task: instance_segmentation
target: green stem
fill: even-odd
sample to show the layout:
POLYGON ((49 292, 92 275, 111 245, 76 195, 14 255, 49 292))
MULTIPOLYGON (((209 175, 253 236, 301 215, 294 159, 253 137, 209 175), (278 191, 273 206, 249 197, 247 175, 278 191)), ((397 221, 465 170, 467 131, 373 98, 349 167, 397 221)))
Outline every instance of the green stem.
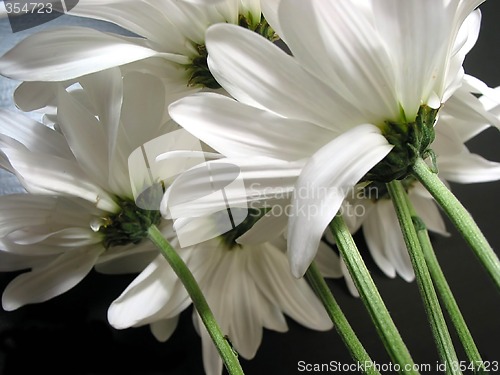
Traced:
POLYGON ((459 362, 450 336, 445 321, 432 281, 417 234, 414 224, 411 212, 409 198, 400 181, 395 180, 387 184, 388 190, 394 205, 413 267, 415 272, 416 278, 432 330, 441 360, 446 363, 447 374, 462 374, 454 365, 459 362))
POLYGON ((395 325, 382 299, 358 250, 350 232, 341 216, 337 215, 332 221, 330 225, 331 230, 343 259, 366 307, 374 323, 380 337, 393 362, 399 365, 403 373, 408 374, 418 374, 412 358, 395 325))
MULTIPOLYGON (((314 262, 310 266, 306 274, 306 276, 311 286, 321 300, 337 331, 350 352, 354 360, 362 364, 372 364, 373 362, 356 335, 331 292, 314 262)), ((376 375, 380 375, 380 372, 375 369, 377 368, 371 367, 365 369, 364 373, 376 375)))
POLYGON ((177 253, 165 239, 156 226, 152 225, 148 230, 149 239, 160 249, 162 254, 166 259, 185 287, 193 303, 217 349, 230 375, 235 375, 244 374, 238 359, 237 355, 227 340, 222 333, 199 286, 194 277, 189 269, 177 253))
POLYGON ((495 253, 467 210, 439 178, 435 173, 431 171, 423 159, 418 158, 413 167, 413 173, 431 194, 447 214, 450 219, 468 243, 484 266, 494 281, 498 289, 500 289, 500 261, 495 253))
POLYGON ((457 303, 436 256, 431 243, 428 232, 422 220, 418 218, 415 212, 412 212, 412 216, 416 219, 417 225, 415 225, 419 241, 421 245, 425 258, 428 267, 435 286, 442 302, 449 315, 461 341, 467 356, 470 362, 479 366, 483 363, 482 359, 457 303))

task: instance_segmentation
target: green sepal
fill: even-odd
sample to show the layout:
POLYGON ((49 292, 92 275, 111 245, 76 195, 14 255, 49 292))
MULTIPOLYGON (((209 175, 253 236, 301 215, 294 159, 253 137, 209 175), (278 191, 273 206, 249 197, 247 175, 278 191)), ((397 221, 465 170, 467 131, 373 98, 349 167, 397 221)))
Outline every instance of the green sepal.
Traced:
POLYGON ((401 122, 387 121, 381 127, 382 133, 390 144, 394 146, 390 153, 380 162, 366 174, 363 180, 367 180, 381 182, 385 183, 390 181, 403 179, 411 173, 412 166, 419 157, 426 157, 432 153, 430 146, 435 139, 434 124, 439 109, 434 109, 424 105, 419 108, 417 116, 414 122, 401 122))

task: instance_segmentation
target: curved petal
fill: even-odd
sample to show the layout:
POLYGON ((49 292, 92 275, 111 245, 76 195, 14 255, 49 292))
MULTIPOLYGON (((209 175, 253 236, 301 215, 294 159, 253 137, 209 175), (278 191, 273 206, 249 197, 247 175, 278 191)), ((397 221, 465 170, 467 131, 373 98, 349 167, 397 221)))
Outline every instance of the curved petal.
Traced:
POLYGON ((294 58, 288 55, 275 45, 253 32, 234 25, 218 24, 209 28, 206 35, 209 58, 208 62, 211 72, 220 84, 235 98, 239 101, 260 108, 265 108, 285 117, 312 122, 326 128, 336 131, 347 129, 363 122, 360 110, 320 80, 303 69, 294 58))
POLYGON ((170 319, 165 319, 154 322, 150 324, 150 328, 152 333, 157 340, 161 342, 167 341, 171 336, 177 327, 178 321, 180 316, 178 315, 170 319))
POLYGON ((334 252, 332 248, 322 241, 319 246, 315 259, 317 266, 323 277, 332 278, 339 278, 343 275, 340 264, 340 259, 338 255, 334 252))
POLYGON ((410 194, 410 199, 418 215, 423 221, 429 230, 433 232, 438 233, 444 236, 450 236, 449 232, 447 232, 445 223, 433 199, 425 198, 418 194, 410 194))
POLYGON ((78 16, 101 20, 113 23, 133 33, 141 36, 161 46, 177 53, 181 53, 189 51, 186 46, 186 39, 175 27, 157 6, 149 2, 133 0, 112 2, 99 0, 81 0, 69 13, 78 16))
MULTIPOLYGON (((108 319, 111 325, 118 329, 122 329, 147 324, 158 319, 152 319, 158 312, 167 308, 173 308, 173 304, 177 305, 177 301, 172 301, 172 296, 177 294, 176 289, 182 289, 184 293, 181 304, 185 309, 190 303, 189 298, 178 278, 161 254, 140 274, 110 306, 108 310, 108 319)), ((166 314, 159 318, 171 318, 179 314, 182 308, 178 312, 171 315, 166 314)), ((181 253, 188 255, 189 251, 181 253)))
POLYGON ((379 129, 372 125, 365 124, 357 127, 341 135, 322 148, 310 158, 303 170, 296 184, 292 203, 293 211, 289 221, 288 234, 288 252, 292 273, 297 277, 301 278, 314 258, 324 231, 339 209, 345 197, 355 184, 373 167, 391 151, 392 147, 380 133, 379 129))
POLYGON ((87 28, 75 27, 66 27, 55 30, 43 31, 30 36, 0 58, 0 73, 10 78, 28 81, 62 81, 154 56, 160 53, 136 42, 131 38, 120 37, 87 28))
POLYGON ((58 95, 58 124, 79 164, 85 172, 101 186, 107 188, 108 174, 108 158, 106 136, 104 130, 96 118, 94 114, 87 111, 85 107, 76 100, 65 90, 60 88, 58 95))
POLYGON ((263 156, 290 161, 298 160, 311 155, 318 149, 324 145, 337 134, 307 122, 285 118, 238 102, 225 96, 211 93, 200 93, 182 99, 169 106, 169 112, 174 120, 195 136, 222 154, 229 157, 242 157, 263 156))
POLYGON ((25 152, 12 149, 4 149, 3 151, 26 189, 31 193, 36 194, 62 194, 67 196, 80 197, 96 205, 96 207, 110 212, 116 212, 119 208, 112 197, 100 187, 91 182, 75 162, 57 157, 27 151, 25 152))
POLYGON ((40 109, 54 102, 57 96, 59 85, 53 82, 39 82, 36 81, 32 82, 22 82, 17 88, 14 93, 14 99, 16 106, 22 110, 27 112, 40 109))
POLYGON ((6 288, 2 297, 2 305, 5 310, 10 311, 14 310, 24 305, 29 304, 43 302, 55 297, 69 290, 79 283, 91 270, 97 258, 102 251, 101 247, 69 251, 59 256, 52 262, 39 268, 36 268, 15 278, 6 288))
POLYGON ((470 153, 466 150, 460 154, 449 157, 444 156, 439 158, 440 177, 450 181, 461 183, 474 183, 481 182, 496 181, 500 179, 500 163, 490 161, 476 154, 470 153))
MULTIPOLYGON (((394 278, 396 275, 396 271, 394 266, 386 253, 384 237, 386 235, 383 231, 380 220, 382 219, 377 207, 380 202, 378 202, 376 207, 371 212, 364 222, 362 227, 365 240, 371 255, 377 265, 387 277, 394 278)), ((399 228, 394 228, 395 232, 399 228)))
POLYGON ((276 304, 288 315, 299 323, 309 328, 323 331, 331 328, 332 324, 319 300, 304 279, 297 280, 290 273, 286 255, 278 249, 271 245, 267 244, 261 246, 261 251, 255 252, 257 248, 251 249, 255 254, 248 263, 249 271, 258 286, 261 293, 276 304))
POLYGON ((0 139, 7 137, 11 138, 22 144, 31 151, 39 153, 44 153, 69 159, 74 158, 72 153, 68 146, 64 136, 50 128, 20 113, 6 110, 0 110, 0 139))
POLYGON ((228 207, 241 208, 251 207, 258 208, 275 199, 283 199, 288 197, 303 166, 302 162, 291 163, 267 158, 254 158, 250 160, 246 159, 222 159, 202 164, 195 167, 180 175, 169 188, 162 201, 161 211, 164 216, 177 218, 188 217, 197 217, 228 209, 228 207))
MULTIPOLYGON (((309 72, 313 73, 348 100, 369 113, 376 115, 376 118, 370 117, 374 121, 399 118, 399 104, 394 93, 395 80, 393 66, 373 24, 373 13, 365 12, 366 3, 351 1, 331 1, 317 0, 305 1, 281 0, 278 12, 279 22, 288 45, 293 54, 309 72), (309 26, 305 27, 297 27, 298 23, 309 26)), ((397 23, 398 19, 386 16, 388 22, 397 23)), ((389 11, 388 7, 383 7, 384 11, 389 11)), ((420 97, 417 98, 419 104, 420 97)))

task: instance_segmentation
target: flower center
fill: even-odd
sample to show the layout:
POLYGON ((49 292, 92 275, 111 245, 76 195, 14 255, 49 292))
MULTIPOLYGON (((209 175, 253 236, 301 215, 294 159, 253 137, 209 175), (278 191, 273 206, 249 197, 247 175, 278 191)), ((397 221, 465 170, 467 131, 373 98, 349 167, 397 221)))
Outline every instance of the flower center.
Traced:
MULTIPOLYGON (((197 86, 206 87, 212 89, 217 89, 221 87, 212 75, 209 69, 207 61, 208 53, 205 44, 196 45, 196 47, 198 54, 187 67, 189 74, 188 86, 192 87, 197 86)), ((259 22, 254 22, 252 18, 240 14, 239 19, 239 26, 240 26, 253 31, 261 35, 267 39, 274 42, 280 38, 277 35, 262 15, 259 22)))
MULTIPOLYGON (((250 208, 246 217, 240 224, 236 226, 231 230, 219 236, 219 238, 229 251, 237 247, 241 247, 241 245, 236 242, 236 239, 248 231, 258 220, 263 217, 268 210, 260 209, 250 208)), ((229 209, 228 212, 230 214, 229 209)))
POLYGON ((99 232, 104 235, 103 244, 106 249, 115 246, 121 246, 131 244, 138 244, 140 241, 148 236, 148 230, 150 226, 159 224, 161 220, 161 215, 159 211, 155 210, 146 210, 138 207, 134 201, 124 200, 120 202, 121 211, 107 218, 104 225, 100 227, 99 232))
POLYGON ((414 122, 400 122, 386 121, 381 127, 382 133, 386 138, 394 147, 388 155, 365 175, 366 176, 362 179, 366 181, 389 182, 396 179, 403 179, 408 176, 415 161, 420 157, 425 158, 430 155, 432 155, 432 151, 429 147, 435 138, 434 125, 438 111, 423 104, 419 110, 416 118, 414 122))

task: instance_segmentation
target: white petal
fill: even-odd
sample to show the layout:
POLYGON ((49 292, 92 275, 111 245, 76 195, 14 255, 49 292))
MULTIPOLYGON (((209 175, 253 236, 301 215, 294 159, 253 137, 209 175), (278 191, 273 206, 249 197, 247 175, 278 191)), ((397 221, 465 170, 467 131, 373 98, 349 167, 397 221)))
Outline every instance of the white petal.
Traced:
MULTIPOLYGON (((365 239, 371 255, 377 265, 388 277, 393 278, 396 276, 396 270, 392 263, 386 254, 385 243, 384 238, 385 234, 382 230, 379 220, 383 219, 378 211, 377 206, 365 220, 362 227, 365 239)), ((394 228, 394 230, 398 230, 398 228, 394 228)))
POLYGON ((11 253, 3 251, 0 251, 0 272, 8 272, 17 271, 30 268, 38 268, 45 264, 49 263, 55 258, 52 256, 41 255, 35 256, 25 256, 11 253))
POLYGON ((281 0, 268 0, 264 1, 261 1, 262 13, 266 20, 271 26, 276 33, 281 37, 279 38, 284 38, 283 33, 279 24, 278 13, 278 7, 281 0))
POLYGON ((425 198, 417 194, 410 194, 410 199, 418 215, 424 222, 427 228, 431 231, 446 236, 451 235, 447 232, 445 223, 433 199, 425 198))
POLYGON ((496 181, 500 179, 500 163, 490 161, 485 159, 479 155, 470 153, 466 150, 462 154, 451 157, 439 157, 439 164, 440 176, 450 181, 462 183, 474 183, 481 182, 496 181))
POLYGON ((225 156, 234 157, 265 156, 290 161, 301 159, 309 156, 325 144, 337 134, 307 122, 283 118, 272 113, 239 103, 225 96, 209 93, 202 93, 184 98, 169 107, 169 112, 173 119, 191 133, 225 156))
POLYGON ((79 1, 70 13, 74 15, 107 21, 118 25, 124 29, 148 39, 158 44, 178 53, 187 52, 185 37, 184 38, 158 7, 151 3, 140 1, 118 1, 110 3, 99 0, 83 1, 79 1))
POLYGON ((173 318, 169 319, 165 319, 151 323, 150 328, 152 333, 158 341, 163 342, 167 341, 171 336, 175 330, 177 326, 179 318, 179 314, 173 318))
POLYGON ((117 211, 119 208, 111 196, 102 189, 91 182, 75 162, 57 157, 31 152, 25 152, 9 149, 4 151, 26 189, 33 194, 62 194, 82 198, 96 205, 96 207, 112 212, 117 211))
POLYGON ((290 218, 288 230, 288 253, 293 274, 298 278, 303 275, 314 258, 324 231, 339 209, 343 200, 352 187, 373 167, 390 152, 392 148, 381 134, 377 127, 368 124, 359 126, 341 135, 322 148, 310 158, 303 170, 296 184, 295 193, 292 200, 293 212, 290 218))
POLYGON ((322 241, 321 241, 316 255, 315 260, 317 266, 323 277, 332 278, 338 278, 342 277, 342 272, 340 264, 340 260, 339 256, 335 253, 331 247, 322 241))
POLYGON ((97 258, 102 251, 101 247, 69 251, 56 258, 54 261, 40 268, 36 268, 15 278, 6 288, 2 297, 2 305, 5 310, 10 311, 14 310, 24 305, 35 303, 44 302, 65 292, 77 285, 91 270, 97 258))
MULTIPOLYGON (((173 296, 177 293, 176 289, 181 289, 184 293, 184 303, 180 303, 185 309, 189 304, 189 299, 182 285, 176 275, 162 255, 158 255, 154 261, 137 277, 111 305, 108 311, 108 319, 111 325, 118 329, 122 329, 147 324, 158 319, 151 319, 160 311, 166 308, 177 309, 177 304, 175 300, 175 306, 169 305, 173 296)), ((172 318, 184 309, 180 309, 180 311, 169 316, 166 314, 159 318, 172 318)))
MULTIPOLYGON (((378 244, 383 248, 374 250, 379 252, 383 251, 387 260, 393 265, 397 273, 404 279, 409 282, 414 280, 414 274, 411 261, 402 235, 397 216, 391 200, 384 199, 377 202, 377 208, 373 211, 379 216, 375 218, 378 221, 381 243, 378 244)), ((370 253, 373 255, 371 246, 369 246, 370 253)))
POLYGON ((163 199, 161 209, 163 215, 167 217, 195 217, 205 215, 224 210, 229 207, 233 208, 259 207, 256 203, 277 199, 284 199, 291 192, 302 167, 302 162, 292 163, 265 158, 245 159, 223 159, 209 162, 195 167, 179 176, 169 188, 163 199))
POLYGON ((263 252, 261 251, 251 258, 249 264, 249 270, 258 286, 261 293, 265 295, 269 300, 280 306, 285 313, 301 324, 309 328, 317 330, 326 330, 330 329, 332 325, 321 303, 315 295, 304 279, 297 280, 290 273, 286 255, 275 247, 268 245, 262 245, 263 252))
POLYGON ((94 115, 88 111, 64 89, 60 88, 58 95, 58 114, 59 126, 79 164, 86 173, 101 186, 107 188, 108 172, 108 158, 106 136, 103 129, 94 115))
POLYGON ((65 139, 61 134, 47 127, 20 113, 6 110, 0 110, 0 140, 6 136, 18 141, 31 151, 36 152, 45 153, 70 159, 73 157, 65 139))
POLYGON ((346 265, 344 261, 341 257, 341 269, 345 279, 346 285, 350 293, 355 297, 359 297, 359 293, 349 272, 346 265))
POLYGON ((54 102, 56 98, 59 85, 53 82, 23 82, 17 88, 14 93, 14 100, 17 106, 22 110, 27 112, 40 109, 54 102))
POLYGON ((150 57, 158 54, 158 52, 143 46, 138 42, 134 43, 134 39, 128 39, 100 32, 89 28, 73 27, 66 27, 55 30, 42 31, 31 36, 19 43, 16 47, 5 54, 0 60, 0 72, 9 78, 28 81, 62 81, 150 57))
MULTIPOLYGON (((308 70, 324 81, 352 103, 357 103, 359 108, 378 117, 369 117, 373 121, 396 119, 399 115, 399 105, 393 91, 395 87, 395 79, 391 60, 384 48, 371 21, 372 15, 360 9, 359 2, 325 1, 321 0, 303 1, 290 1, 282 0, 278 9, 279 22, 288 45, 293 54, 308 70), (298 28, 297 23, 309 26, 298 28)), ((421 97, 416 97, 418 105, 421 97)))
POLYGON ((253 32, 237 26, 219 24, 209 28, 207 32, 207 48, 209 52, 209 58, 208 62, 212 73, 219 83, 236 99, 247 104, 261 108, 266 108, 283 116, 296 119, 313 122, 328 129, 336 131, 362 123, 361 112, 344 98, 327 86, 319 79, 306 72, 295 60, 269 41, 253 32))

